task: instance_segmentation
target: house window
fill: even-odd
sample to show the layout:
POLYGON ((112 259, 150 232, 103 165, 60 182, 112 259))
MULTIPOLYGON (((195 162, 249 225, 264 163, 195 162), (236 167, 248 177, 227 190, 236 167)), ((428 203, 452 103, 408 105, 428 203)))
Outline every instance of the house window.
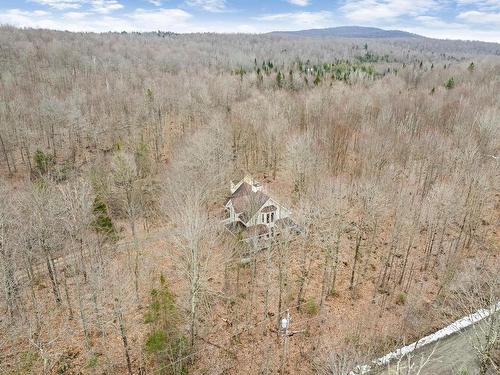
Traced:
POLYGON ((265 221, 265 214, 262 214, 261 218, 261 222, 264 223, 265 221))
POLYGON ((269 223, 275 222, 274 221, 274 212, 272 212, 270 213, 262 214, 262 222, 269 223), (264 214, 265 216, 265 221, 264 218, 264 214))

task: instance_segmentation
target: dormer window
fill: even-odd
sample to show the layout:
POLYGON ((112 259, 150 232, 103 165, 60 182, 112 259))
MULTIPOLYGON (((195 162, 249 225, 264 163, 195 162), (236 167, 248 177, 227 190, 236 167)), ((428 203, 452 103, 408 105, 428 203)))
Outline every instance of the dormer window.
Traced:
POLYGON ((277 209, 277 207, 273 205, 269 205, 269 206, 264 207, 261 212, 262 212, 262 217, 261 215, 262 222, 267 224, 274 223, 275 219, 275 213, 277 209))
POLYGON ((275 215, 274 210, 273 212, 267 213, 266 216, 266 223, 273 223, 274 221, 274 213, 275 215))

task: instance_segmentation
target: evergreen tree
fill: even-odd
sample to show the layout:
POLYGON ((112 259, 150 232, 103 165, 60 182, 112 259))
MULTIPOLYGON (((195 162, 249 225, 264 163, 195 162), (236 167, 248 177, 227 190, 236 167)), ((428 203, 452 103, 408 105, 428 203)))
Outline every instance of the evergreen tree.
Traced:
POLYGON ((162 274, 160 277, 160 288, 151 290, 151 300, 144 318, 144 322, 150 326, 150 332, 147 337, 145 345, 146 351, 151 357, 157 368, 160 374, 188 374, 188 366, 188 340, 180 331, 181 318, 176 305, 174 296, 162 274))
POLYGON ((447 89, 451 89, 455 87, 455 82, 453 77, 452 77, 446 82, 445 86, 447 89))
POLYGON ((319 71, 318 74, 316 76, 315 80, 313 81, 314 85, 317 85, 315 86, 319 85, 320 81, 321 82, 319 71))
POLYGON ((278 71, 278 73, 276 77, 276 80, 278 88, 282 88, 283 87, 283 83, 284 77, 282 73, 280 72, 282 71, 278 71))
POLYGON ((55 164, 55 161, 53 155, 46 153, 39 149, 37 149, 34 155, 34 159, 35 165, 36 170, 40 176, 46 175, 52 168, 55 164))
POLYGON ((96 232, 101 233, 114 239, 116 236, 116 232, 111 218, 109 215, 107 206, 103 199, 98 195, 94 198, 93 207, 93 211, 95 218, 92 223, 92 226, 96 232))
POLYGON ((148 102, 152 103, 154 99, 153 92, 149 87, 146 91, 146 98, 148 102))

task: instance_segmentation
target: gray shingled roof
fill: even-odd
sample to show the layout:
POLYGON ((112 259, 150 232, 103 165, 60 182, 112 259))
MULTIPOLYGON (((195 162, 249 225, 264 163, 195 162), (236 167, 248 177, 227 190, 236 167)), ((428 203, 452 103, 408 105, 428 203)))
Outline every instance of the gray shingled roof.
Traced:
POLYGON ((277 207, 273 205, 270 205, 263 208, 261 212, 265 213, 272 212, 277 210, 277 207))
POLYGON ((269 198, 269 196, 261 191, 254 192, 251 185, 245 182, 243 182, 233 194, 229 198, 228 202, 231 201, 236 213, 240 214, 240 218, 245 224, 249 221, 267 201, 269 198))

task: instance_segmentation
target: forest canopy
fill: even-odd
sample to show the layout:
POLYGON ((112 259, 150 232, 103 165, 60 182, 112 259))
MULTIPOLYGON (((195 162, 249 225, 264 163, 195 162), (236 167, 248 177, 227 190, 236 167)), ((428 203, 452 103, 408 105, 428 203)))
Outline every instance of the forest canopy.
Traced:
MULTIPOLYGON (((360 364, 445 325, 464 313, 498 300, 499 250, 500 44, 420 39, 377 39, 305 38, 288 36, 150 33, 77 33, 0 27, 0 338, 0 373, 27 373, 299 373, 347 373, 360 364), (256 252, 229 235, 220 224, 231 180, 247 173, 252 175, 289 208, 302 230, 256 252), (294 334, 284 350, 278 323, 286 312, 291 313, 294 334)), ((482 368, 493 368, 495 344, 480 352, 482 368)))

